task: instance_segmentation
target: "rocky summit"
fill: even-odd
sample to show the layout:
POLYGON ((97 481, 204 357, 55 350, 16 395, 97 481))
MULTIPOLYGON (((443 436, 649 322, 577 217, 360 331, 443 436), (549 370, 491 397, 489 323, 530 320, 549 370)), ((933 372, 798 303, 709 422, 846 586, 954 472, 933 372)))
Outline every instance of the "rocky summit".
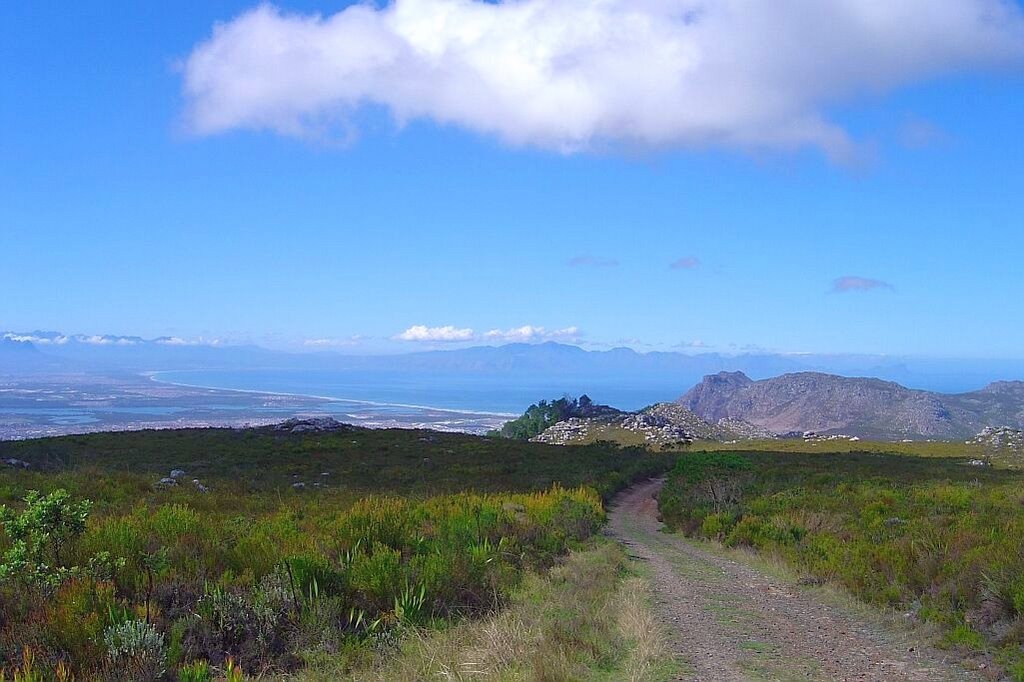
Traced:
POLYGON ((852 378, 813 372, 796 373, 755 381, 740 372, 724 372, 707 376, 676 402, 705 421, 718 424, 736 420, 776 433, 848 434, 856 437, 888 440, 970 438, 986 427, 1005 425, 1012 429, 1024 428, 1024 382, 997 382, 977 391, 958 394, 945 394, 907 388, 894 382, 865 378, 852 378))
POLYGON ((769 438, 775 436, 771 432, 740 420, 725 420, 721 423, 710 423, 677 403, 659 403, 635 412, 605 411, 596 416, 586 417, 573 417, 558 422, 530 440, 537 442, 565 445, 603 439, 622 440, 621 435, 634 436, 626 439, 661 447, 685 444, 700 440, 716 440, 723 441, 750 438, 769 438))

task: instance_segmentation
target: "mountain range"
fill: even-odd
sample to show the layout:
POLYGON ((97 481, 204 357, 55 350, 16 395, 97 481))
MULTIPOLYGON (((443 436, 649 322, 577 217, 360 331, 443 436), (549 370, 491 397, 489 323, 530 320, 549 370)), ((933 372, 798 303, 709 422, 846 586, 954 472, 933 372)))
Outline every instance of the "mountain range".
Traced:
POLYGON ((553 377, 564 381, 569 391, 583 392, 596 384, 635 387, 654 387, 667 398, 719 371, 741 372, 755 379, 808 371, 850 376, 873 376, 922 389, 947 392, 968 391, 997 379, 1024 378, 1024 360, 932 360, 874 355, 837 354, 725 353, 641 352, 626 347, 595 351, 556 342, 414 351, 402 354, 376 355, 345 354, 333 351, 293 352, 263 348, 255 345, 203 344, 172 337, 145 339, 137 336, 89 335, 37 331, 29 332, 0 332, 0 374, 64 371, 97 372, 123 371, 136 373, 160 370, 216 369, 262 369, 355 370, 470 375, 502 381, 553 377))
MULTIPOLYGON (((460 378, 471 377, 505 391, 541 376, 578 394, 598 385, 645 389, 643 394, 663 396, 666 402, 688 384, 694 386, 675 402, 699 420, 732 433, 743 432, 748 424, 755 433, 813 432, 885 439, 921 438, 952 439, 972 437, 986 427, 1024 428, 1024 381, 996 381, 970 391, 970 361, 949 361, 936 373, 920 361, 878 356, 747 354, 640 352, 627 348, 596 351, 554 342, 422 351, 396 355, 359 356, 330 352, 293 353, 254 346, 187 343, 171 336, 149 340, 132 336, 67 335, 56 332, 7 333, 0 333, 0 375, 56 375, 73 372, 104 373, 186 369, 248 370, 253 369, 354 370, 404 375, 413 384, 447 381, 457 385, 460 378), (934 390, 934 385, 957 385, 955 390, 934 390), (955 383, 944 378, 952 373, 959 377, 955 383), (906 376, 918 385, 907 388, 906 376), (870 379, 846 374, 874 375, 870 379)), ((644 428, 655 426, 685 427, 701 438, 701 432, 688 417, 662 410, 665 414, 646 414, 644 428)), ((988 374, 1005 367, 1009 376, 1024 376, 1024 369, 1009 361, 1004 365, 989 365, 988 374)))

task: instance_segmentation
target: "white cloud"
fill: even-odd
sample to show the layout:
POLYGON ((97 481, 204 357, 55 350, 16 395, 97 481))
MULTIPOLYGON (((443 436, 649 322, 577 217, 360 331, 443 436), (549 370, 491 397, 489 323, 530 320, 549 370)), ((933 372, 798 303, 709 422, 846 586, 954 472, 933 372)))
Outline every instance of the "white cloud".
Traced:
POLYGON ((394 340, 419 342, 446 342, 469 341, 474 339, 474 331, 470 328, 459 328, 449 325, 437 327, 428 327, 424 325, 414 325, 393 337, 394 340))
POLYGON ((493 329, 484 334, 484 339, 492 341, 515 342, 527 343, 549 341, 576 341, 580 336, 578 327, 573 326, 555 330, 548 330, 541 326, 524 325, 524 326, 505 330, 493 329))
POLYGON ((600 0, 585 2, 558 0, 394 0, 381 8, 361 2, 328 16, 285 13, 266 3, 215 27, 211 37, 195 47, 182 64, 187 123, 196 134, 211 134, 239 128, 263 129, 301 138, 351 132, 353 112, 367 104, 385 107, 399 124, 422 118, 497 137, 508 143, 572 152, 612 143, 651 147, 712 145, 748 148, 816 147, 837 158, 852 153, 848 134, 822 112, 837 104, 946 74, 1016 65, 1024 56, 1024 13, 1013 0, 600 0))
POLYGON ((479 335, 471 328, 461 328, 450 325, 431 327, 423 325, 414 325, 392 337, 392 340, 418 342, 508 342, 537 343, 547 341, 557 341, 572 342, 580 337, 579 329, 574 326, 559 329, 549 330, 542 326, 528 325, 507 329, 492 329, 479 335))
POLYGON ((179 346, 217 346, 222 345, 222 341, 216 338, 208 339, 201 337, 193 339, 188 339, 175 336, 169 337, 161 337, 153 340, 154 343, 162 345, 179 346))

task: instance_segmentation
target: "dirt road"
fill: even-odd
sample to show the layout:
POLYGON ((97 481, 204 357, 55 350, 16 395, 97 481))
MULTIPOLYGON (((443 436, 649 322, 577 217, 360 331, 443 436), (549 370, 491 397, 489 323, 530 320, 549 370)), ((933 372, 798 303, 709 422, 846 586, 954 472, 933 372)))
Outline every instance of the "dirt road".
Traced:
POLYGON ((677 678, 705 682, 751 680, 821 680, 894 681, 978 680, 984 678, 942 661, 940 652, 909 640, 907 636, 856 616, 851 609, 827 603, 811 590, 800 588, 708 550, 677 535, 664 533, 658 520, 655 496, 662 482, 650 481, 633 487, 618 497, 609 514, 609 531, 630 548, 630 552, 650 566, 658 616, 665 623, 673 651, 684 661, 684 672, 677 678))

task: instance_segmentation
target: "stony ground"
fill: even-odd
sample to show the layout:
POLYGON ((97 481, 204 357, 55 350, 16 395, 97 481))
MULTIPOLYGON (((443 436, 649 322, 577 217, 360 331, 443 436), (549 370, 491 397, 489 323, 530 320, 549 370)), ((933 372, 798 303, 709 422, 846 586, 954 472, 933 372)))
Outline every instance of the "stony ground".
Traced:
POLYGON ((897 632, 858 616, 850 609, 826 602, 811 590, 791 584, 707 549, 676 534, 662 533, 655 497, 662 482, 651 481, 633 487, 618 498, 610 513, 609 531, 650 567, 658 614, 668 632, 674 653, 683 661, 683 672, 677 679, 705 682, 751 680, 935 681, 984 679, 942 660, 942 653, 913 641, 908 633, 897 632))

